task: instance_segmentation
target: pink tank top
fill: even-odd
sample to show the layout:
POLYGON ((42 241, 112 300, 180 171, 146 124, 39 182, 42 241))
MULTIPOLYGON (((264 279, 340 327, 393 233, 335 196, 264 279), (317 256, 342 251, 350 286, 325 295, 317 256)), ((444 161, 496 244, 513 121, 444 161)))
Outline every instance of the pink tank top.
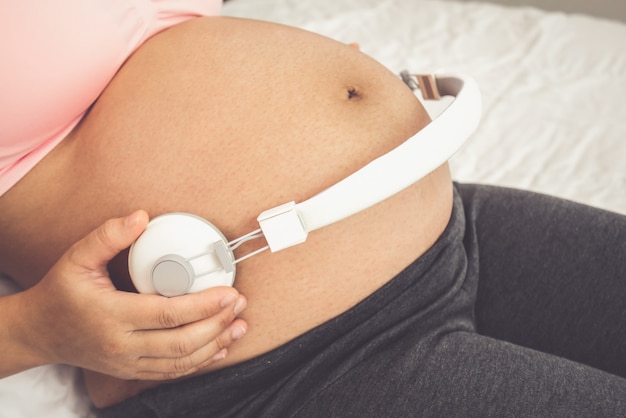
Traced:
POLYGON ((0 1, 0 15, 4 17, 0 30, 0 196, 11 188, 73 129, 131 53, 151 36, 171 26, 194 17, 219 14, 222 0, 63 0, 59 1, 37 0, 0 1))

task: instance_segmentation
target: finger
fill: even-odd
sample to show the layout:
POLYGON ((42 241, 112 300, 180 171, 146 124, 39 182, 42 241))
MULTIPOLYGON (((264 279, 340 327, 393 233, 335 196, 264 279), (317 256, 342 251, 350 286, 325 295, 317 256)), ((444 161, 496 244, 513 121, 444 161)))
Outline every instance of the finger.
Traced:
POLYGON ((136 341, 136 352, 140 353, 142 357, 171 358, 178 358, 188 356, 206 346, 212 345, 214 349, 213 355, 222 348, 226 347, 235 340, 240 338, 245 334, 247 327, 244 321, 238 320, 234 325, 235 315, 233 307, 229 305, 216 314, 208 318, 173 329, 166 329, 134 332, 133 337, 136 341))
POLYGON ((150 330, 174 328, 209 318, 228 306, 235 315, 241 312, 246 305, 245 299, 234 288, 226 286, 210 288, 198 293, 193 293, 171 298, 154 295, 126 294, 126 297, 130 299, 127 305, 127 311, 126 316, 135 330, 150 330))
POLYGON ((198 371, 202 370, 223 359, 227 353, 227 348, 220 345, 223 344, 228 346, 237 339, 241 338, 245 333, 247 329, 247 325, 242 320, 237 320, 225 331, 221 337, 221 344, 214 340, 186 356, 173 358, 164 358, 142 357, 136 363, 139 370, 137 373, 138 378, 147 378, 151 380, 163 380, 174 379, 189 375, 198 371), (239 335, 236 339, 232 335, 239 335))
POLYGON ((129 246, 144 231, 148 221, 148 216, 145 211, 139 210, 124 218, 116 218, 108 220, 81 240, 76 243, 70 251, 70 257, 72 262, 78 265, 91 270, 95 270, 105 265, 116 255, 121 251, 129 246))

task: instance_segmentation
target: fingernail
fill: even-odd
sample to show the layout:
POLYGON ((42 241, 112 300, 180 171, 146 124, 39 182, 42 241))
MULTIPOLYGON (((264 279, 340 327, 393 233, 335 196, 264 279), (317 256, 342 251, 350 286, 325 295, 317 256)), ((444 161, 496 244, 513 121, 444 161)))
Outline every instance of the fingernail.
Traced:
POLYGON ((237 298, 237 296, 231 293, 229 293, 221 299, 220 304, 221 307, 224 308, 234 303, 237 298))
POLYGON ((246 308, 247 304, 246 299, 242 297, 239 297, 234 307, 234 313, 237 315, 243 311, 246 308))
POLYGON ((231 332, 231 336, 233 340, 237 340, 241 338, 246 334, 246 330, 242 327, 241 326, 237 326, 233 328, 231 332))
POLYGON ((214 355, 211 359, 211 361, 215 362, 223 359, 226 357, 227 351, 226 349, 221 349, 219 352, 214 355))

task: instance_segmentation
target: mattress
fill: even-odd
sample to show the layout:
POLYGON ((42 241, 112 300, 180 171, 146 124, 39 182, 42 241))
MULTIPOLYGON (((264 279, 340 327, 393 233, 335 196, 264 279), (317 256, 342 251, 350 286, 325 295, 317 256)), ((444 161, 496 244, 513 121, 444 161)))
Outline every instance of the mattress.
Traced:
MULTIPOLYGON (((314 2, 287 0, 231 0, 224 5, 224 15, 267 20, 292 25, 323 34, 343 42, 358 42, 362 50, 395 72, 407 69, 414 72, 461 72, 473 76, 481 88, 484 104, 483 118, 478 130, 450 162, 453 176, 457 181, 487 183, 515 187, 546 193, 626 214, 626 107, 622 103, 626 94, 626 42, 626 24, 588 16, 544 11, 526 7, 510 7, 485 3, 424 0, 322 0, 314 2)), ((59 365, 36 368, 0 381, 0 417, 89 417, 89 403, 81 386, 78 369, 59 365)), ((0 293, 17 291, 7 279, 0 279, 0 293)), ((441 104, 424 104, 434 117, 441 109, 441 104)))

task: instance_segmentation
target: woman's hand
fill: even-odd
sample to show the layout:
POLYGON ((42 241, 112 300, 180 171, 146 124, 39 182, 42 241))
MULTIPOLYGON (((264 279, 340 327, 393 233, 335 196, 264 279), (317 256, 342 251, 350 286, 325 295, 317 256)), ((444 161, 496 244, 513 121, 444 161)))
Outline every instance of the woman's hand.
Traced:
POLYGON ((14 296, 22 314, 12 322, 12 330, 22 348, 22 358, 27 359, 30 366, 51 363, 65 363, 124 379, 161 380, 178 378, 192 373, 224 357, 228 346, 246 333, 247 323, 235 317, 246 307, 246 299, 231 287, 212 288, 202 292, 173 298, 116 291, 108 275, 106 265, 115 255, 128 246, 140 235, 147 225, 148 217, 145 212, 139 211, 125 218, 110 220, 70 248, 42 280, 34 287, 14 296))

